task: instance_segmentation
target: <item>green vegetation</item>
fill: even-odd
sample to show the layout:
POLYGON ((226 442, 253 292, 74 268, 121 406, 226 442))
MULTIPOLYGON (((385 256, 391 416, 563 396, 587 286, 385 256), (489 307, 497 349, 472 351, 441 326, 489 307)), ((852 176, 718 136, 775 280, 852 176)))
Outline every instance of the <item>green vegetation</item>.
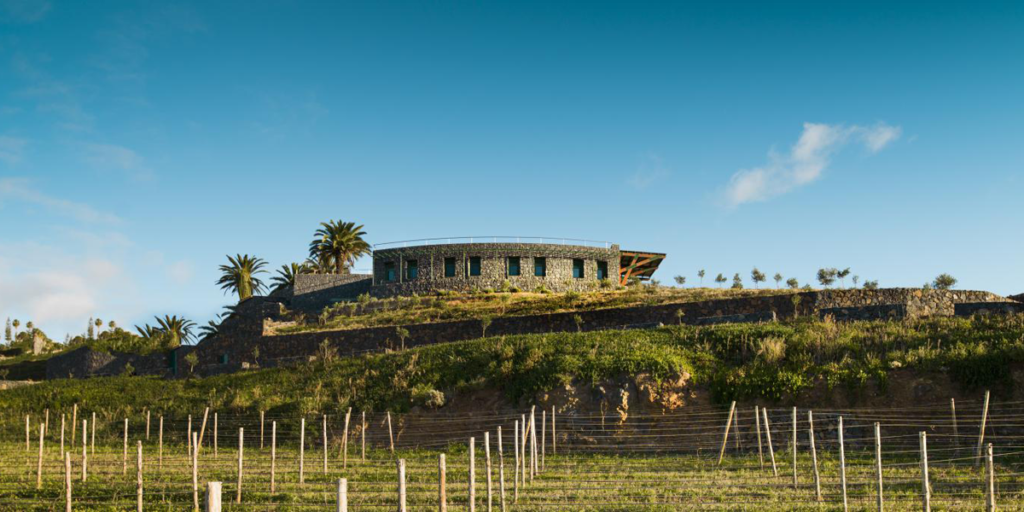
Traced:
POLYGON ((262 258, 246 255, 227 256, 229 264, 219 266, 221 276, 217 282, 225 292, 237 293, 240 302, 249 298, 253 295, 261 293, 265 288, 263 283, 256 275, 267 272, 263 269, 267 264, 262 258))
POLYGON ((965 389, 990 388, 999 393, 1012 387, 1012 364, 1024 362, 1024 314, 1009 317, 941 318, 909 321, 836 323, 805 318, 780 323, 724 325, 705 327, 679 325, 647 330, 587 332, 497 337, 424 347, 403 351, 309 363, 306 369, 277 368, 204 378, 171 381, 156 378, 120 377, 49 381, 16 390, 0 392, 0 409, 11 411, 53 409, 75 402, 119 416, 147 407, 178 417, 208 405, 222 411, 247 412, 266 410, 279 414, 337 412, 347 408, 404 411, 416 406, 429 406, 423 397, 450 396, 490 389, 497 390, 514 403, 570 383, 592 384, 624 376, 646 374, 658 381, 674 380, 685 373, 694 389, 708 391, 717 401, 742 400, 794 401, 820 387, 858 392, 873 387, 884 391, 892 371, 899 369, 946 376, 965 389))
POLYGON ((935 289, 946 290, 952 289, 957 283, 957 279, 947 273, 943 273, 936 277, 932 284, 935 289))
POLYGON ((364 226, 351 222, 347 222, 331 220, 327 222, 322 222, 314 234, 314 238, 309 245, 309 259, 319 273, 328 273, 345 274, 358 257, 370 253, 370 246, 362 237, 367 234, 362 230, 364 226))

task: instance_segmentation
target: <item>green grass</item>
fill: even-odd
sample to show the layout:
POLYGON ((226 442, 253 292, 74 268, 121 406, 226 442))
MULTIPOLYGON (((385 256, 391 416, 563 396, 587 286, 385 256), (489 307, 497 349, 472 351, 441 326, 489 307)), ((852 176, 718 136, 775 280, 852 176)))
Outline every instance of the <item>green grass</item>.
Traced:
POLYGON ((57 410, 76 402, 115 419, 147 408, 162 414, 182 416, 209 406, 222 411, 237 413, 265 410, 274 414, 336 413, 345 409, 405 411, 473 391, 494 389, 512 403, 531 403, 534 396, 571 382, 586 384, 646 374, 658 381, 689 373, 692 389, 710 393, 719 403, 734 399, 793 403, 820 387, 857 392, 870 387, 884 391, 894 370, 945 377, 964 390, 991 388, 995 394, 1013 394, 1012 366, 1024 361, 1024 315, 969 318, 942 318, 894 322, 831 323, 805 319, 777 323, 710 326, 671 326, 657 329, 495 337, 308 364, 298 367, 266 369, 198 379, 168 380, 146 377, 109 377, 80 380, 57 380, 0 392, 0 409, 11 412, 57 410))

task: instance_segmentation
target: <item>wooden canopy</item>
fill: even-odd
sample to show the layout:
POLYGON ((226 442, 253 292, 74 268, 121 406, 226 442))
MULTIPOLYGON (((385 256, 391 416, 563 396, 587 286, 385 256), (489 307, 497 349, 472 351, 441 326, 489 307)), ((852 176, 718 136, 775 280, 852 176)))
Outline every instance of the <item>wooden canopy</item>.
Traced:
POLYGON ((620 252, 620 284, 624 286, 628 283, 630 279, 649 280, 667 255, 663 253, 655 253, 624 250, 620 252))

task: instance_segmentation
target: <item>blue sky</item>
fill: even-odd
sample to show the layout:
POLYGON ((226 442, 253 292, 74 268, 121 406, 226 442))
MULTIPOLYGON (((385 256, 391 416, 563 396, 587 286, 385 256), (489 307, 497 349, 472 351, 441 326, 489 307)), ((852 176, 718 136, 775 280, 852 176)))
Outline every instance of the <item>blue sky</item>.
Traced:
POLYGON ((810 282, 819 266, 845 267, 884 286, 918 286, 944 271, 954 274, 964 288, 1023 293, 1024 149, 1024 4, 1017 2, 702 2, 182 2, 78 2, 0 0, 0 316, 34 320, 53 337, 82 332, 89 316, 135 325, 161 313, 185 315, 202 323, 231 301, 213 283, 226 254, 254 253, 276 266, 301 259, 318 221, 350 219, 366 225, 371 243, 414 238, 497 234, 611 240, 626 248, 668 252, 660 277, 739 272, 746 277, 752 267, 810 282))

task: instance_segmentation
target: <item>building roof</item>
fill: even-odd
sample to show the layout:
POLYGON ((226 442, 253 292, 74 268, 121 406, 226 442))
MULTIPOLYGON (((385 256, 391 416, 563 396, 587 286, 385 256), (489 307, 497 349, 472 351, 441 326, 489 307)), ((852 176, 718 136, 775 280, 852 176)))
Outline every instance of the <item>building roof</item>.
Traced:
POLYGON ((653 253, 651 252, 620 250, 620 285, 626 285, 632 279, 649 280, 667 255, 664 253, 653 253))

